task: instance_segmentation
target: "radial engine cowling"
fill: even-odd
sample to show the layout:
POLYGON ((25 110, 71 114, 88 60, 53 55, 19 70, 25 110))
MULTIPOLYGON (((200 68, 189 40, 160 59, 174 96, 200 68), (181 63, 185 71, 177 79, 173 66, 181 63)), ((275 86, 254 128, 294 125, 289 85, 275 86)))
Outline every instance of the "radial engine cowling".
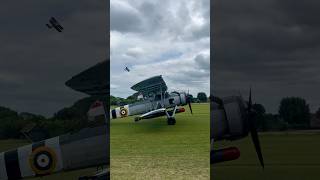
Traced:
POLYGON ((222 99, 215 97, 211 103, 211 109, 212 107, 211 116, 211 139, 214 139, 214 141, 222 140, 223 139, 234 140, 248 135, 249 128, 248 125, 246 105, 245 101, 239 96, 230 96, 222 99))

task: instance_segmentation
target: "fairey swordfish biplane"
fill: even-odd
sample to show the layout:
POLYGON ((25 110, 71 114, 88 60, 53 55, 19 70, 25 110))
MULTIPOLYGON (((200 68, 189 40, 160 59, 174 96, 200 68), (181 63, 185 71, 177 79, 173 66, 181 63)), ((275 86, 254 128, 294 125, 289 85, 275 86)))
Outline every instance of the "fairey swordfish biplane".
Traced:
POLYGON ((135 121, 139 121, 143 119, 148 119, 163 116, 167 116, 167 125, 173 125, 176 123, 175 114, 178 113, 185 112, 185 110, 182 106, 189 104, 190 111, 192 114, 191 99, 189 94, 185 92, 180 92, 174 91, 170 93, 167 90, 167 86, 161 75, 155 76, 142 81, 132 86, 131 88, 141 94, 137 97, 141 100, 135 103, 122 106, 118 107, 114 109, 110 110, 110 119, 121 118, 134 115, 139 115, 135 117, 135 121))
MULTIPOLYGON (((93 127, 89 127, 76 132, 66 134, 37 142, 4 152, 0 153, 0 180, 9 180, 24 179, 24 178, 44 176, 59 172, 75 170, 91 167, 109 166, 109 130, 108 121, 106 117, 106 124, 93 127)), ((71 78, 66 84, 69 87, 76 90, 98 98, 100 95, 109 95, 109 90, 108 86, 109 82, 108 67, 109 63, 105 61, 94 66, 71 78)), ((105 170, 96 174, 96 175, 81 177, 78 179, 108 179, 109 175, 108 167, 105 170)))

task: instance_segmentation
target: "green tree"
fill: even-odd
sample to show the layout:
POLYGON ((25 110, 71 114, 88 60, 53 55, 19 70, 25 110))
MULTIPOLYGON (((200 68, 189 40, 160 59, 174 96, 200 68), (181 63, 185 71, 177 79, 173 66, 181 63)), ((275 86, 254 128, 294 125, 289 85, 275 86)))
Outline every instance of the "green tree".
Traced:
POLYGON ((188 97, 191 101, 193 104, 195 101, 195 99, 192 94, 189 94, 187 95, 188 97))
POLYGON ((265 118, 265 113, 266 111, 263 105, 262 104, 258 104, 256 103, 252 105, 252 109, 253 109, 255 113, 255 117, 257 122, 257 126, 260 130, 265 131, 267 130, 267 126, 265 118))
POLYGON ((318 119, 320 119, 320 106, 316 112, 316 114, 315 114, 318 119))
POLYGON ((308 127, 310 120, 310 111, 309 106, 303 98, 297 97, 286 97, 281 100, 279 108, 279 116, 286 122, 290 125, 307 125, 308 127))
POLYGON ((207 97, 206 93, 202 92, 199 92, 197 95, 198 100, 201 102, 207 102, 207 97))

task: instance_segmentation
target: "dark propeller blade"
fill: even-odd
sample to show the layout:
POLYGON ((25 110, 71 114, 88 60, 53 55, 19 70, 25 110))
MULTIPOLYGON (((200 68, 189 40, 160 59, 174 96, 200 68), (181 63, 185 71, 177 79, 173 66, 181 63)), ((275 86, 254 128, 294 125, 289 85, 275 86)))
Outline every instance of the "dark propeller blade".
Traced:
POLYGON ((260 162, 261 165, 264 169, 264 162, 263 158, 260 144, 257 131, 255 124, 254 115, 252 109, 252 102, 251 91, 251 87, 250 89, 249 95, 248 108, 248 120, 250 128, 250 132, 253 143, 255 147, 256 152, 260 162))
POLYGON ((191 104, 190 100, 188 103, 191 114, 193 114, 191 104))
POLYGON ((192 102, 191 97, 189 93, 189 91, 188 89, 187 98, 186 99, 189 106, 189 107, 191 114, 193 114, 191 104, 191 100, 192 102))

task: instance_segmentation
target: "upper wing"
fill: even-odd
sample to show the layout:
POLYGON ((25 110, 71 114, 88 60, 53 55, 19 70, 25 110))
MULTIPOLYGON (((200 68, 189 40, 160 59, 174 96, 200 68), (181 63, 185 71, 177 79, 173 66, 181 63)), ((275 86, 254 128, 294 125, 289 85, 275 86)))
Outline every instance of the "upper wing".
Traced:
POLYGON ((52 23, 57 23, 57 20, 53 17, 51 17, 49 21, 52 23))
POLYGON ((144 96, 148 96, 150 92, 151 93, 157 94, 161 93, 164 93, 167 89, 166 83, 164 81, 161 75, 157 76, 155 76, 142 81, 138 83, 130 88, 136 91, 141 92, 144 96))
POLYGON ((73 77, 65 83, 67 86, 77 91, 78 91, 91 95, 108 95, 109 93, 109 75, 107 72, 109 68, 109 59, 99 63, 92 67, 84 71, 73 77))

